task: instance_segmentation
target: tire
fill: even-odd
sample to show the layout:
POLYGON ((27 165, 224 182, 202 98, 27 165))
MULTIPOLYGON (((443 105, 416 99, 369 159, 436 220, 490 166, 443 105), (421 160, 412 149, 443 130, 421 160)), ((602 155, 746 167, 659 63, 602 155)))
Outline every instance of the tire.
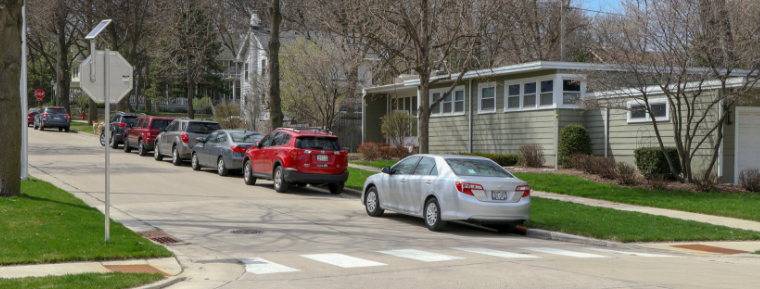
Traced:
POLYGON ((129 145, 129 141, 126 139, 125 138, 123 145, 123 151, 126 153, 130 153, 132 150, 131 146, 129 145))
POLYGON ((138 154, 141 156, 146 156, 147 154, 147 150, 145 148, 142 140, 139 140, 138 143, 138 154))
POLYGON ((289 184, 285 181, 284 176, 284 170, 282 166, 277 166, 275 169, 273 176, 274 185, 274 189, 278 192, 282 193, 287 191, 289 186, 289 184))
POLYGON ((377 188, 373 186, 374 187, 370 187, 365 198, 365 207, 366 211, 369 216, 378 217, 383 216, 384 210, 380 206, 379 198, 377 192, 377 188))
POLYGON ((102 146, 105 146, 106 144, 105 135, 102 133, 101 132, 100 138, 100 142, 102 146))
POLYGON ((32 125, 33 129, 38 130, 39 129, 35 121, 34 123, 33 121, 32 125))
POLYGON ((63 129, 62 127, 58 127, 58 131, 60 132, 64 130, 63 129))
POLYGON ((111 148, 116 149, 118 148, 118 143, 116 141, 115 136, 112 132, 110 140, 110 144, 111 148))
POLYGON ((68 133, 69 131, 70 133, 70 127, 66 127, 65 126, 64 131, 68 133))
POLYGON ((446 225, 445 221, 441 220, 441 213, 440 206, 436 198, 430 198, 426 203, 424 211, 423 210, 425 223, 429 230, 434 231, 442 231, 446 225))
POLYGON ((201 169, 201 165, 200 165, 198 157, 196 153, 193 153, 192 156, 191 162, 191 166, 193 170, 198 171, 201 169))
POLYGON ((163 156, 160 152, 158 144, 159 143, 155 143, 154 146, 154 159, 157 161, 161 161, 163 160, 163 156))
POLYGON ((344 184, 340 183, 342 184, 329 184, 328 186, 330 193, 334 195, 338 195, 342 193, 344 189, 344 184))
POLYGON ((246 160, 244 163, 244 167, 243 172, 244 176, 244 180, 247 185, 255 185, 257 178, 253 176, 250 160, 246 160))
POLYGON ((182 164, 182 160, 176 147, 173 147, 172 152, 172 164, 176 165, 174 166, 179 166, 182 164))
POLYGON ((44 131, 44 127, 41 125, 40 124, 39 129, 40 131, 44 131))
POLYGON ((217 172, 219 175, 220 176, 226 176, 229 174, 229 170, 226 167, 224 162, 223 157, 219 157, 217 163, 217 172))

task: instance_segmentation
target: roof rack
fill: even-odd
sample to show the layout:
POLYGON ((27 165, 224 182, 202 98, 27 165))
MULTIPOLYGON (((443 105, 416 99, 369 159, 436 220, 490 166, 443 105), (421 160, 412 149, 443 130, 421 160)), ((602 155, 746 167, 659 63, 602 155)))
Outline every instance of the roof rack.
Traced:
POLYGON ((299 133, 302 131, 308 131, 323 132, 327 133, 331 135, 335 135, 332 132, 326 129, 314 127, 282 127, 277 129, 295 131, 293 132, 299 133))

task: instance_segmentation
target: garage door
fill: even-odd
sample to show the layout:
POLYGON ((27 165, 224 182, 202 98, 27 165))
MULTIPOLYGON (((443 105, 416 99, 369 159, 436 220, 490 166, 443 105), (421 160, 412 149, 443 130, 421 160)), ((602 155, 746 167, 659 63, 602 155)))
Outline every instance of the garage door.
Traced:
POLYGON ((740 172, 746 169, 753 168, 760 169, 760 108, 737 108, 737 115, 736 119, 737 125, 737 152, 736 156, 737 162, 736 180, 738 183, 738 176, 740 172))

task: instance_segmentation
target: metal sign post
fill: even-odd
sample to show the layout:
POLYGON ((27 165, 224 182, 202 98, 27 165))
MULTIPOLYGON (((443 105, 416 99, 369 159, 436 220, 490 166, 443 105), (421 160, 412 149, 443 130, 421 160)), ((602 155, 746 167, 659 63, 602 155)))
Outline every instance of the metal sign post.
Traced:
MULTIPOLYGON (((105 146, 105 221, 105 240, 107 243, 110 239, 110 172, 109 168, 110 162, 110 150, 111 146, 110 143, 105 146)), ((110 140, 111 131, 110 130, 110 110, 109 87, 108 83, 109 75, 108 58, 110 51, 109 49, 105 49, 104 62, 104 87, 105 117, 105 124, 104 128, 105 132, 105 140, 110 140)), ((93 57, 93 63, 95 58, 93 57)), ((94 76, 94 70, 92 73, 94 76)))

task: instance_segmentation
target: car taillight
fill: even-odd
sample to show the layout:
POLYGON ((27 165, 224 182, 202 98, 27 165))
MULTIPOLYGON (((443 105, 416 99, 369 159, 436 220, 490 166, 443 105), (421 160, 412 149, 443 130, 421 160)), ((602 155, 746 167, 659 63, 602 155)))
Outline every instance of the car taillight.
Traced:
POLYGON ((246 152, 247 148, 240 146, 232 146, 231 149, 234 152, 242 153, 246 152))
POLYGON ((517 193, 518 192, 522 191, 523 192, 522 197, 526 197, 530 195, 530 189, 529 185, 521 185, 516 188, 517 193))
POLYGON ((456 182, 455 184, 458 191, 465 194, 473 195, 472 190, 483 190, 483 188, 481 185, 477 184, 468 183, 456 182))
POLYGON ((297 156, 298 155, 298 151, 294 151, 296 150, 290 152, 291 157, 292 156, 297 156))
POLYGON ((187 143, 189 142, 189 138, 187 134, 186 133, 182 133, 181 135, 181 139, 183 143, 187 143))
POLYGON ((120 122, 116 124, 118 125, 116 126, 121 127, 126 127, 127 124, 122 122, 120 122))
POLYGON ((66 118, 70 118, 70 115, 66 115, 66 118))
POLYGON ((146 137, 150 138, 151 136, 151 132, 147 132, 146 137))
POLYGON ((42 115, 44 116, 42 117, 47 117, 50 115, 46 113, 42 115))

